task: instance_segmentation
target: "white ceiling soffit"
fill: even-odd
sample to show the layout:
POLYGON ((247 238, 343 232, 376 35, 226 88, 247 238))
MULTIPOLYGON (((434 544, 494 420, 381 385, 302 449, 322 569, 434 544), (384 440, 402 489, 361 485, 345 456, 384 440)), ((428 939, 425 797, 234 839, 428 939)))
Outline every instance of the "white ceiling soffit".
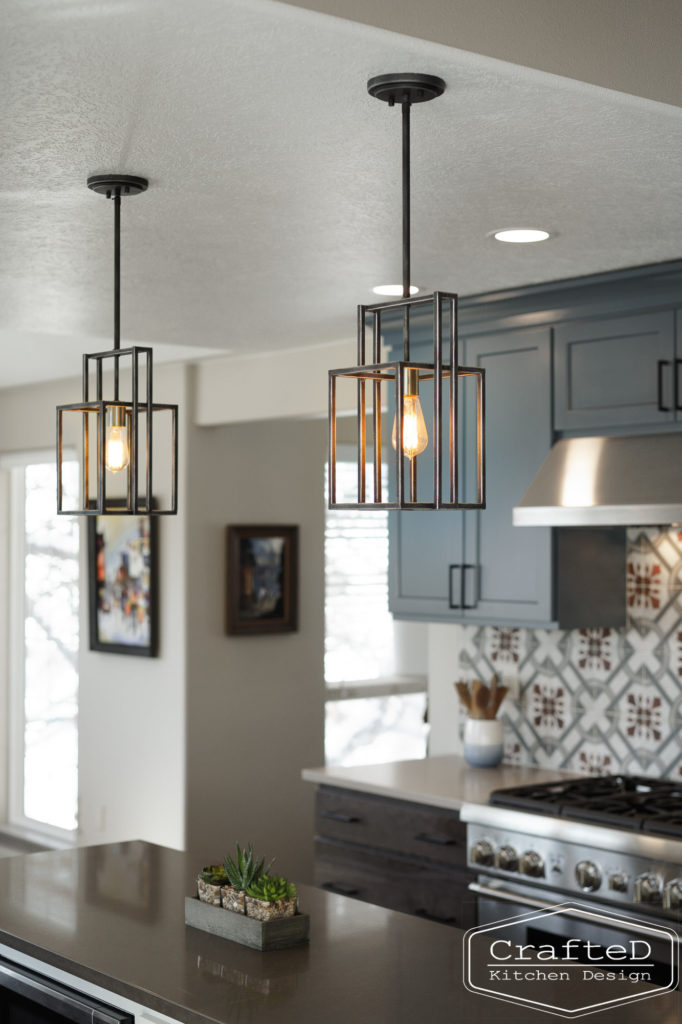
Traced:
POLYGON ((0 386, 55 375, 54 353, 63 354, 63 377, 80 372, 72 353, 109 346, 112 314, 112 206, 85 188, 86 175, 113 170, 150 177, 149 192, 123 202, 123 340, 245 354, 352 338, 357 303, 371 300, 370 286, 400 278, 400 117, 365 93, 368 76, 389 71, 425 71, 445 78, 447 93, 413 113, 413 279, 422 286, 469 294, 680 257, 682 232, 682 111, 669 106, 270 0, 46 0, 6 0, 0 44, 0 344, 0 386), (493 229, 530 224, 554 231, 557 237, 535 246, 503 246, 487 237, 493 229))

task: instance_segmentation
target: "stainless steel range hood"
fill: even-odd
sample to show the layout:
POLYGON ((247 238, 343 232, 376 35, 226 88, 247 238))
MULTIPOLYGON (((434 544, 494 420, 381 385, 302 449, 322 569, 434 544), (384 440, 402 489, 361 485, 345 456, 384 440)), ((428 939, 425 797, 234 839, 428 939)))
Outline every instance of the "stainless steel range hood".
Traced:
POLYGON ((682 522, 682 433, 618 437, 594 437, 563 439, 555 443, 521 502, 513 511, 513 523, 518 526, 576 526, 659 525, 682 522))

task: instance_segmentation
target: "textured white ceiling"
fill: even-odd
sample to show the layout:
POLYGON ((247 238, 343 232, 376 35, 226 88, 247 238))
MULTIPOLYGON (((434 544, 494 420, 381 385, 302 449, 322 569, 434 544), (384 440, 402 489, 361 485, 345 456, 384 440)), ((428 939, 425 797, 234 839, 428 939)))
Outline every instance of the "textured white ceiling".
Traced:
POLYGON ((682 110, 268 0, 5 0, 0 48, 0 385, 79 373, 77 352, 111 338, 112 205, 85 188, 87 174, 116 170, 150 177, 150 192, 123 202, 123 342, 155 342, 201 350, 267 351, 352 337, 355 304, 368 300, 371 284, 398 279, 400 271, 400 114, 366 95, 365 82, 372 74, 415 69, 444 77, 446 95, 413 111, 413 279, 421 285, 471 293, 681 257, 682 253, 682 110), (493 229, 522 224, 543 225, 557 236, 538 246, 502 246, 487 237, 493 229))

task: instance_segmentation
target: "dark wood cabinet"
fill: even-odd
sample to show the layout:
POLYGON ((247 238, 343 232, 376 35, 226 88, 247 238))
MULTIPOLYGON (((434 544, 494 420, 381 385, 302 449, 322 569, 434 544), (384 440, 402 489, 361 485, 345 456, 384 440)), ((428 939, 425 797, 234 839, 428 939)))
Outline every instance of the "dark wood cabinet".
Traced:
POLYGON ((332 787, 318 787, 316 798, 315 881, 318 887, 389 908, 464 928, 475 924, 475 901, 467 887, 473 876, 466 868, 465 828, 456 811, 332 787))

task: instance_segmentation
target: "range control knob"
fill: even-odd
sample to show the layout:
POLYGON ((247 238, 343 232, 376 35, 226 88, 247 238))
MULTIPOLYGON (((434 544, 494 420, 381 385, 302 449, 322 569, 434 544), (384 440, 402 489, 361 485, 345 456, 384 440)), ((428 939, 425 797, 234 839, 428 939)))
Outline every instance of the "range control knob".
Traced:
POLYGON ((617 872, 610 875, 608 883, 610 889, 616 892, 626 892, 628 887, 627 882, 627 876, 621 872, 617 872))
POLYGON ((534 877, 540 877, 544 875, 544 863, 540 854, 535 851, 531 850, 523 853, 520 859, 519 869, 522 874, 534 877))
POLYGON ((663 905, 665 909, 679 909, 682 905, 682 878, 676 878, 666 884, 663 893, 663 905))
POLYGON ((583 891, 590 892, 598 890, 601 884, 601 874, 597 865, 592 862, 587 860, 583 860, 576 865, 575 872, 575 876, 579 886, 583 891))
POLYGON ((482 866, 489 866, 493 864, 494 858, 494 853, 492 845, 487 840, 479 840, 472 845, 470 856, 471 862, 482 866))
POLYGON ((504 845, 497 850, 496 863, 497 867, 503 870, 510 871, 517 871, 519 863, 518 855, 515 849, 508 845, 504 845))
POLYGON ((641 874, 635 880, 634 901, 638 903, 658 903, 661 901, 662 889, 662 882, 659 876, 651 874, 641 874))

